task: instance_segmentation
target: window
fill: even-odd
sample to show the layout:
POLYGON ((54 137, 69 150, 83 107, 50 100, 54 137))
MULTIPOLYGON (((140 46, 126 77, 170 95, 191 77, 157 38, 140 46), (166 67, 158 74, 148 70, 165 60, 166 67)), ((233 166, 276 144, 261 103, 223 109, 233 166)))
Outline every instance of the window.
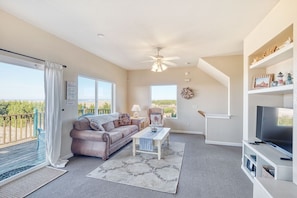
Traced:
POLYGON ((154 107, 160 107, 164 109, 164 113, 166 118, 176 118, 177 116, 177 86, 175 85, 160 85, 156 86, 151 86, 151 106, 154 107))
POLYGON ((107 114, 112 112, 113 110, 113 96, 114 84, 109 82, 91 79, 92 78, 83 77, 79 76, 78 79, 78 116, 84 115, 87 114, 107 114))
POLYGON ((24 171, 31 171, 33 167, 46 164, 45 132, 44 129, 44 101, 45 97, 44 90, 44 75, 43 66, 39 65, 35 63, 5 56, 0 56, 0 141, 0 149, 1 157, 6 160, 1 161, 0 177, 0 181, 16 175, 24 171))

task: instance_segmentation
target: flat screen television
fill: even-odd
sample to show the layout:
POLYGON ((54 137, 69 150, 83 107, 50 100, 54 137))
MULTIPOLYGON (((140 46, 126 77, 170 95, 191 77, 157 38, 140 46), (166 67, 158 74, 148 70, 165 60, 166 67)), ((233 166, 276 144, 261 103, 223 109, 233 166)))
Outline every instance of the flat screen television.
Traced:
POLYGON ((287 108, 270 107, 264 106, 257 106, 256 134, 256 137, 262 141, 271 145, 288 156, 288 157, 292 158, 292 145, 293 123, 293 109, 287 108))

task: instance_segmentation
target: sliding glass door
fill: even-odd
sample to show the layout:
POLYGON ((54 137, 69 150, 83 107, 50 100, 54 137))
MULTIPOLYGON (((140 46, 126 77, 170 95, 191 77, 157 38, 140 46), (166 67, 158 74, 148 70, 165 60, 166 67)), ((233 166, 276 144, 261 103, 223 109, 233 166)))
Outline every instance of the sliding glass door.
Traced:
POLYGON ((44 119, 45 112, 44 111, 44 73, 42 65, 25 61, 15 59, 15 64, 9 56, 7 60, 0 55, 0 182, 4 181, 25 171, 27 171, 46 162, 45 142, 44 119))

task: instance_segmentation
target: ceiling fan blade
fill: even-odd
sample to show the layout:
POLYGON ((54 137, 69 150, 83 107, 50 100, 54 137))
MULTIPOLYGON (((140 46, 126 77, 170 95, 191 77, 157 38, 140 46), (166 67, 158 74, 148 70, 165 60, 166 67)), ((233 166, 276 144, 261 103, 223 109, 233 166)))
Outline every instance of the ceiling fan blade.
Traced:
POLYGON ((155 60, 144 60, 146 61, 142 61, 142 63, 155 62, 155 60))
POLYGON ((156 60, 158 58, 154 56, 148 56, 154 60, 156 60))
POLYGON ((163 59, 162 63, 172 66, 176 66, 176 63, 171 62, 164 60, 163 59))
POLYGON ((162 59, 164 60, 177 60, 181 58, 179 57, 175 56, 177 57, 166 57, 162 59))

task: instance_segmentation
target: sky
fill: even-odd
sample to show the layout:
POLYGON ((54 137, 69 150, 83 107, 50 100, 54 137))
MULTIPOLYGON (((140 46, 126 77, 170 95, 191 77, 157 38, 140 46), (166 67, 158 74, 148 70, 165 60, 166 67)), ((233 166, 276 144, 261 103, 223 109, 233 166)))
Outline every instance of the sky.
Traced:
POLYGON ((150 99, 155 100, 168 100, 166 99, 176 100, 177 98, 177 86, 175 85, 162 85, 158 86, 151 86, 151 90, 152 98, 150 99))
MULTIPOLYGON (((44 93, 44 74, 43 70, 34 69, 0 62, 0 100, 42 100, 45 98, 44 93)), ((152 100, 156 100, 175 99, 175 101, 177 97, 176 90, 177 89, 176 85, 164 85, 160 86, 152 86, 151 89, 152 96, 152 100)), ((95 90, 94 80, 82 77, 78 77, 78 99, 94 99, 94 88, 95 90)), ((100 99, 110 99, 112 94, 112 83, 101 81, 99 81, 99 93, 100 99)))
POLYGON ((25 67, 17 66, 1 62, 0 63, 0 100, 44 100, 44 71, 35 69, 25 67))
MULTIPOLYGON (((78 79, 78 98, 79 100, 83 100, 94 99, 95 97, 95 80, 93 79, 79 76, 78 79)), ((110 100, 112 95, 112 83, 103 81, 97 80, 98 86, 98 91, 99 99, 108 100, 110 100)))

